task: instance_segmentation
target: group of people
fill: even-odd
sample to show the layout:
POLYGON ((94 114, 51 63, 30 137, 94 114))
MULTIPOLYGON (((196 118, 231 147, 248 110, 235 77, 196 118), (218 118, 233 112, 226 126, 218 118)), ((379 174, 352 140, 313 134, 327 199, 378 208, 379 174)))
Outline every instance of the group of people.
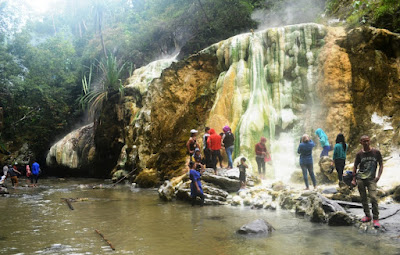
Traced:
MULTIPOLYGON (((17 187, 19 183, 18 176, 22 176, 23 175, 21 169, 18 168, 18 164, 16 161, 13 166, 11 165, 4 165, 3 170, 3 174, 0 180, 0 185, 4 185, 6 179, 9 177, 11 181, 13 187, 17 187)), ((25 167, 25 173, 26 177, 30 180, 31 186, 36 186, 38 182, 39 176, 41 172, 39 164, 35 161, 34 162, 31 168, 28 163, 25 167)))
MULTIPOLYGON (((377 198, 377 183, 381 177, 383 170, 383 160, 380 151, 370 146, 370 139, 367 135, 363 135, 360 140, 362 148, 356 155, 353 170, 348 176, 350 176, 352 186, 357 186, 359 191, 362 204, 365 215, 361 220, 363 222, 369 222, 372 220, 374 227, 380 228, 379 218, 379 214, 377 198), (372 218, 368 203, 368 195, 372 205, 372 218), (378 173, 376 176, 376 171, 379 165, 378 173)), ((298 147, 298 152, 300 155, 300 163, 306 188, 309 189, 308 178, 308 172, 313 183, 314 188, 316 188, 316 181, 313 169, 312 149, 315 145, 308 135, 304 134, 298 147)), ((340 133, 336 138, 333 154, 333 164, 338 174, 339 184, 343 183, 343 173, 345 166, 346 156, 348 149, 348 145, 346 144, 344 135, 340 133)), ((322 149, 320 157, 328 156, 331 147, 328 140, 328 137, 322 129, 318 128, 315 132, 319 139, 322 149)))
MULTIPOLYGON (((234 147, 234 137, 229 126, 224 126, 222 134, 216 134, 215 130, 208 127, 205 128, 205 134, 203 137, 203 151, 206 158, 202 159, 196 137, 198 131, 193 129, 187 145, 188 154, 190 155, 189 172, 191 183, 191 189, 192 205, 195 204, 197 195, 201 198, 201 206, 204 202, 204 195, 201 184, 201 175, 204 170, 204 165, 212 167, 216 173, 217 160, 222 168, 222 158, 220 150, 224 145, 228 160, 228 168, 232 168, 232 154, 234 147)), ((381 177, 383 170, 383 160, 380 151, 370 146, 370 138, 364 134, 359 141, 363 148, 356 155, 353 172, 350 172, 351 180, 351 185, 358 187, 365 215, 360 221, 369 223, 372 219, 374 227, 380 228, 377 195, 377 183, 381 177), (368 203, 368 195, 372 205, 372 218, 368 203), (375 173, 379 165, 378 175, 375 173)), ((301 139, 298 149, 300 156, 300 163, 306 188, 309 189, 308 178, 309 173, 315 190, 317 185, 313 167, 312 149, 316 146, 308 134, 304 134, 301 139)), ((333 150, 333 161, 332 168, 336 169, 339 181, 339 184, 343 183, 343 176, 348 148, 343 134, 339 133, 336 138, 333 150)), ((261 137, 260 142, 255 145, 256 162, 258 167, 258 172, 262 178, 265 174, 265 163, 271 161, 271 157, 266 147, 267 138, 261 137)), ((331 148, 327 135, 320 127, 314 132, 318 136, 322 149, 319 157, 329 156, 329 152, 331 148)), ((246 170, 248 167, 246 163, 246 158, 242 157, 238 166, 241 189, 246 188, 246 170)))
MULTIPOLYGON (((312 151, 315 144, 310 137, 306 134, 304 134, 301 139, 300 143, 298 147, 298 152, 300 155, 300 164, 302 171, 305 184, 307 190, 309 189, 308 178, 308 173, 310 176, 315 190, 317 185, 315 175, 313 169, 313 164, 312 151)), ((335 167, 338 175, 339 183, 341 185, 343 181, 343 172, 345 165, 346 157, 348 146, 345 141, 345 138, 343 134, 339 133, 336 138, 333 155, 333 163, 331 167, 335 167)), ((320 128, 318 128, 315 133, 318 137, 322 148, 320 155, 320 159, 325 156, 328 157, 329 152, 331 148, 328 138, 325 132, 320 128)))
POLYGON ((233 168, 232 154, 234 149, 234 143, 235 139, 230 127, 228 126, 224 126, 221 133, 217 134, 214 128, 205 127, 205 133, 203 137, 203 150, 204 158, 201 157, 200 147, 197 141, 197 137, 198 131, 193 128, 190 132, 191 134, 189 139, 186 144, 187 150, 190 160, 194 162, 198 165, 205 166, 214 169, 215 174, 217 170, 217 165, 219 162, 220 167, 223 168, 222 162, 223 158, 221 152, 222 147, 224 147, 228 160, 228 169, 233 168))

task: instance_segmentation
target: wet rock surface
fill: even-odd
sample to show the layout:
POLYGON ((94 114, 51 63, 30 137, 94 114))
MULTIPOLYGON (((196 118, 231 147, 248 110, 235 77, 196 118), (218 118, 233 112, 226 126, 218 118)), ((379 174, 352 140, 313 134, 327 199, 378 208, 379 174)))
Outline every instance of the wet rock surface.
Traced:
POLYGON ((244 225, 237 231, 238 234, 245 235, 264 235, 262 236, 268 235, 275 230, 272 226, 271 224, 270 224, 266 221, 262 219, 258 219, 254 221, 244 225))

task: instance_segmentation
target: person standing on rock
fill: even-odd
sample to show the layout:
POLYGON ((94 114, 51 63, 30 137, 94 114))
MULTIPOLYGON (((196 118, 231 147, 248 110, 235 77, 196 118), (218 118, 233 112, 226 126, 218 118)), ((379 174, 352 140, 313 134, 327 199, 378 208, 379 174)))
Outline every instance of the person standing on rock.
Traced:
POLYGON ((228 160, 228 169, 232 169, 233 168, 232 155, 234 148, 234 135, 233 135, 229 126, 225 126, 224 125, 223 130, 224 133, 222 137, 223 145, 225 148, 228 160))
POLYGON ((220 167, 223 168, 222 163, 222 158, 221 151, 220 153, 222 139, 220 135, 216 133, 214 129, 212 127, 210 130, 210 135, 207 141, 207 144, 211 151, 212 159, 212 166, 214 170, 214 173, 217 174, 217 161, 219 161, 220 167))
POLYGON ((192 181, 190 185, 191 192, 192 206, 194 206, 195 205, 197 196, 199 196, 201 199, 201 206, 203 206, 204 202, 204 194, 202 188, 201 181, 201 177, 200 168, 195 169, 195 162, 190 161, 189 163, 189 167, 190 171, 189 170, 190 180, 192 181))
POLYGON ((237 165, 237 166, 239 169, 239 173, 240 189, 245 189, 246 187, 246 170, 248 167, 246 163, 246 158, 244 157, 243 156, 240 160, 240 164, 237 165))
POLYGON ((338 176, 339 182, 339 186, 343 186, 343 172, 345 165, 347 149, 348 149, 348 145, 346 144, 344 135, 341 133, 339 133, 336 138, 336 143, 334 149, 333 155, 333 159, 338 176))
POLYGON ((315 145, 313 141, 312 141, 306 133, 302 136, 301 143, 299 144, 298 151, 299 155, 300 153, 300 165, 302 170, 304 181, 306 186, 306 190, 310 189, 309 188, 308 177, 308 172, 310 175, 311 179, 313 183, 314 189, 316 188, 316 179, 313 170, 313 165, 312 150, 315 145))
POLYGON ((354 164, 352 185, 357 185, 360 195, 363 208, 365 215, 361 220, 361 222, 371 222, 371 215, 368 203, 368 198, 367 194, 366 189, 368 189, 368 194, 372 205, 373 223, 374 227, 378 228, 380 227, 379 218, 379 213, 377 197, 377 183, 382 175, 383 169, 383 161, 382 156, 379 150, 370 147, 370 140, 367 135, 363 135, 360 142, 363 148, 357 153, 354 164), (376 170, 379 163, 379 169, 377 177, 376 175, 376 170))
POLYGON ((208 127, 205 128, 205 133, 203 137, 203 147, 204 159, 206 167, 212 167, 211 156, 211 151, 208 146, 207 143, 207 141, 210 135, 209 132, 210 132, 210 128, 208 127))
POLYGON ((194 129, 193 129, 190 131, 191 135, 189 139, 186 144, 188 154, 190 158, 190 161, 193 161, 192 156, 195 152, 195 148, 197 148, 198 147, 197 142, 197 135, 198 131, 194 129))
POLYGON ((323 149, 320 155, 320 158, 324 156, 328 156, 329 150, 330 150, 330 146, 328 138, 324 131, 320 128, 318 128, 315 133, 319 138, 319 139, 321 146, 323 149))
POLYGON ((267 151, 266 144, 267 140, 265 137, 261 137, 260 140, 260 142, 255 145, 255 148, 256 160, 258 168, 258 172, 262 179, 264 179, 265 175, 265 164, 267 156, 269 155, 267 151))

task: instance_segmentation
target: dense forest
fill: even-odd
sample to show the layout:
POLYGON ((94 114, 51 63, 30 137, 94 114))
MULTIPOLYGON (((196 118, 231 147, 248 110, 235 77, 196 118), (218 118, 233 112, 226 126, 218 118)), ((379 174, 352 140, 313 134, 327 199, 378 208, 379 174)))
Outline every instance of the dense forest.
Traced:
POLYGON ((312 21, 326 24, 332 17, 340 17, 339 23, 354 27, 360 24, 377 26, 399 32, 400 3, 396 0, 369 1, 337 0, 176 0, 55 0, 46 12, 38 13, 33 10, 26 0, 0 0, 0 118, 0 147, 3 154, 18 151, 22 144, 27 143, 32 155, 43 159, 51 144, 73 129, 96 118, 97 110, 107 98, 107 94, 123 90, 124 81, 136 69, 156 59, 179 54, 178 58, 182 59, 212 44, 236 34, 260 28, 312 21))

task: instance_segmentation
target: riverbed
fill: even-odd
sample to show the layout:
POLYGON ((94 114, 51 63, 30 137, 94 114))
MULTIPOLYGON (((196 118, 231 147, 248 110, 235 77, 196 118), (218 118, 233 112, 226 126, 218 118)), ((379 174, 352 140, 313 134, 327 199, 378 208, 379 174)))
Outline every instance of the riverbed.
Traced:
POLYGON ((160 200, 155 189, 140 189, 132 188, 128 185, 119 185, 115 187, 108 181, 93 179, 62 179, 50 178, 39 181, 39 186, 34 188, 30 187, 9 188, 10 194, 0 198, 0 254, 160 254, 308 254, 400 254, 400 241, 378 233, 360 233, 356 227, 330 227, 325 224, 314 224, 305 219, 296 217, 294 213, 286 210, 254 210, 247 207, 219 206, 194 206, 180 201, 164 202, 160 200), (236 234, 236 229, 256 219, 265 219, 277 230, 268 237, 247 238, 236 234), (74 210, 70 209, 64 198, 73 198, 71 205, 74 210), (95 230, 99 231, 115 249, 114 251, 95 230))

